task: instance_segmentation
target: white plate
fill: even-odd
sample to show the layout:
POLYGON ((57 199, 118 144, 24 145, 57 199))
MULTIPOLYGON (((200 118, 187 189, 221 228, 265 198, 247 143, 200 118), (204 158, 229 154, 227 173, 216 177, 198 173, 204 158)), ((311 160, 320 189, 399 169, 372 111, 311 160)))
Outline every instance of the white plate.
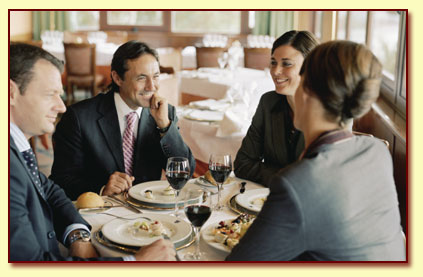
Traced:
POLYGON ((131 220, 119 219, 115 219, 103 225, 102 230, 103 235, 109 240, 116 243, 128 246, 136 246, 138 247, 150 244, 160 238, 162 236, 151 236, 143 232, 137 232, 136 234, 132 232, 131 228, 135 222, 149 221, 139 217, 145 217, 149 218, 153 221, 157 221, 161 222, 166 232, 170 239, 174 244, 182 241, 188 238, 192 231, 191 225, 184 220, 180 220, 176 222, 176 218, 173 216, 158 214, 146 214, 126 216, 131 220))
MULTIPOLYGON (((212 232, 214 228, 218 226, 220 221, 210 225, 201 232, 202 237, 204 241, 205 242, 211 247, 218 250, 228 253, 230 253, 232 249, 229 247, 221 243, 216 242, 214 238, 214 234, 212 232)), ((231 220, 225 220, 225 223, 228 222, 232 221, 234 219, 229 219, 231 220)))
POLYGON ((270 191, 268 188, 264 188, 260 189, 247 190, 242 194, 238 194, 235 198, 236 203, 245 209, 257 212, 261 212, 260 211, 264 203, 263 201, 259 201, 263 198, 267 198, 268 195, 270 191))
MULTIPOLYGON (((164 180, 158 181, 153 181, 137 184, 130 188, 128 192, 129 196, 136 200, 146 203, 166 205, 173 204, 174 206, 175 200, 175 194, 169 195, 165 195, 164 191, 169 185, 168 181, 164 180), (155 199, 146 198, 145 194, 145 190, 151 190, 155 199)), ((184 199, 184 193, 189 187, 193 187, 193 184, 187 183, 181 191, 179 197, 179 201, 183 201, 181 200, 184 199)))

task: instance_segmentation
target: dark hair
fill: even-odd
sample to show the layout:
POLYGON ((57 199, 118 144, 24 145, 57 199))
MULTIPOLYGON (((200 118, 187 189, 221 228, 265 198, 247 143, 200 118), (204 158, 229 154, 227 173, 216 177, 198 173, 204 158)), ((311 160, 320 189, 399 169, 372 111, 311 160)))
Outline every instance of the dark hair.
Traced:
POLYGON ((328 119, 339 123, 342 127, 349 119, 360 117, 369 111, 370 107, 378 99, 382 73, 382 65, 369 49, 364 45, 348 41, 331 41, 318 46, 308 55, 303 64, 299 74, 303 76, 303 86, 306 93, 311 93, 317 96, 325 108, 328 119))
POLYGON ((290 45, 302 54, 304 58, 310 53, 312 49, 318 45, 319 43, 317 39, 311 32, 307 31, 300 31, 292 30, 285 33, 274 41, 271 51, 272 55, 276 49, 281 46, 286 45, 290 45))
POLYGON ((21 94, 23 94, 29 82, 30 82, 34 75, 33 68, 35 64, 38 60, 43 59, 49 61, 53 65, 62 73, 64 68, 63 61, 58 59, 48 52, 39 47, 23 43, 11 43, 10 46, 9 59, 10 65, 9 69, 10 77, 18 86, 21 94))
MULTIPOLYGON (((139 41, 133 40, 127 42, 119 47, 114 54, 111 65, 111 71, 115 71, 123 81, 124 79, 124 73, 128 70, 127 61, 129 60, 136 59, 145 54, 149 54, 155 57, 155 58, 159 63, 159 58, 157 52, 146 44, 139 41)), ((108 88, 114 91, 119 91, 119 87, 114 81, 112 77, 112 81, 108 88)))

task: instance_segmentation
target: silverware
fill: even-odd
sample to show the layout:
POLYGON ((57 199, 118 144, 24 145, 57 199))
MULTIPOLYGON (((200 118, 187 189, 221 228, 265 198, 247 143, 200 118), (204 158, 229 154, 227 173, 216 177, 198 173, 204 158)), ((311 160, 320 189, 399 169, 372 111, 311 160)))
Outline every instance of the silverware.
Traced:
POLYGON ((110 198, 121 204, 128 209, 134 212, 138 213, 142 213, 143 212, 138 209, 138 208, 133 205, 118 198, 114 195, 109 195, 111 196, 107 196, 110 198))
POLYGON ((148 220, 148 221, 152 221, 153 220, 147 217, 142 216, 138 217, 134 217, 130 215, 127 215, 131 217, 129 218, 125 216, 118 216, 110 213, 104 212, 99 213, 97 214, 102 214, 115 217, 116 218, 126 220, 133 220, 142 218, 148 220))
MULTIPOLYGON (((177 252, 177 250, 174 244, 172 243, 174 246, 175 252, 175 254, 176 252, 175 257, 177 261, 181 261, 181 260, 177 252)), ((168 235, 164 233, 162 233, 163 238, 170 241, 170 239, 168 235)))
POLYGON ((240 185, 241 185, 240 192, 241 194, 245 192, 245 190, 246 182, 241 182, 240 185))

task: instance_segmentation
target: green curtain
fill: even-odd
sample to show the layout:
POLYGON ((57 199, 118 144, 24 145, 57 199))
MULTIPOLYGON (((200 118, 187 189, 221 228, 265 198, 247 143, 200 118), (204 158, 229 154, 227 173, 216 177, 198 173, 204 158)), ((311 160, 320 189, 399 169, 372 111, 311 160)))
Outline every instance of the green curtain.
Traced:
POLYGON ((252 31, 252 34, 257 35, 268 35, 277 38, 287 31, 293 30, 294 11, 255 11, 255 25, 252 31))
POLYGON ((40 36, 43 30, 50 30, 52 26, 50 22, 52 16, 54 19, 54 30, 64 31, 69 29, 70 22, 69 15, 66 11, 33 11, 32 22, 33 20, 33 40, 40 40, 40 36))

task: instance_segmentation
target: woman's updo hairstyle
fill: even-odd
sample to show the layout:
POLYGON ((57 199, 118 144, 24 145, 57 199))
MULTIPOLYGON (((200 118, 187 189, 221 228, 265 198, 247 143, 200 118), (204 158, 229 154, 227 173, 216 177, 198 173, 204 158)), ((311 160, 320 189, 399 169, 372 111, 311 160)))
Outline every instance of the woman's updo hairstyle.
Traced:
POLYGON ((304 58, 310 53, 313 48, 319 44, 317 39, 314 34, 308 31, 300 31, 292 30, 285 33, 274 41, 271 51, 272 55, 276 49, 281 46, 285 45, 289 45, 291 46, 302 54, 304 58))
POLYGON ((382 73, 382 68, 381 64, 368 48, 363 45, 348 41, 330 41, 316 47, 306 58, 302 66, 300 73, 303 79, 303 84, 305 91, 313 93, 321 102, 327 112, 328 120, 339 122, 340 126, 344 126, 346 122, 353 118, 359 118, 370 110, 371 106, 377 99, 379 95, 382 73))

